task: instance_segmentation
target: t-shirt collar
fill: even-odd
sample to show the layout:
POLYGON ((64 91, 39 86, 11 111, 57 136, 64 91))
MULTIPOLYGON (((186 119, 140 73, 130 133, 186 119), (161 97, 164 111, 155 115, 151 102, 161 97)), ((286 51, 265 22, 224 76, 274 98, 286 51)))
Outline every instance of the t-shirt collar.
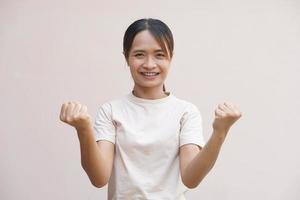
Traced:
POLYGON ((156 99, 146 99, 138 97, 133 94, 133 91, 131 91, 128 95, 129 100, 130 100, 137 103, 151 103, 153 104, 166 102, 170 100, 172 97, 173 99, 173 94, 170 92, 166 92, 164 93, 168 95, 168 96, 156 99))

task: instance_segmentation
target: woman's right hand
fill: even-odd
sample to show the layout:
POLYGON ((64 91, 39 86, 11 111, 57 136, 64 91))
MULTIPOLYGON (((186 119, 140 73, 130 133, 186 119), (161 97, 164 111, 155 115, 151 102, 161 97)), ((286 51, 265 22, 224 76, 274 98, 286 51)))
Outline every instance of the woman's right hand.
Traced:
POLYGON ((87 107, 77 102, 71 101, 73 102, 67 102, 62 105, 60 115, 60 120, 74 127, 78 130, 83 130, 91 128, 92 124, 91 122, 91 118, 87 111, 87 107))

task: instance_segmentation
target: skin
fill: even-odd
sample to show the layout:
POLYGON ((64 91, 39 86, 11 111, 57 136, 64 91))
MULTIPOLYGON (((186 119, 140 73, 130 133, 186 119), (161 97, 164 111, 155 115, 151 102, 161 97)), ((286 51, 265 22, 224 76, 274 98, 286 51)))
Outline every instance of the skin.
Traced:
POLYGON ((180 147, 180 154, 179 152, 180 160, 180 167, 182 180, 185 185, 189 188, 196 188, 199 184, 213 167, 216 161, 220 151, 222 145, 231 127, 242 115, 237 106, 232 103, 225 102, 220 104, 219 104, 215 111, 215 118, 213 122, 213 132, 211 136, 203 148, 193 144, 187 144, 180 147))
MULTIPOLYGON (((235 104, 228 102, 223 102, 216 107, 215 112, 215 118, 212 124, 213 130, 211 136, 203 148, 193 144, 188 144, 181 146, 179 150, 180 170, 182 181, 189 188, 196 188, 199 184, 212 168, 216 161, 223 143, 231 127, 242 115, 239 109, 235 104)), ((108 182, 112 171, 114 154, 114 144, 103 140, 96 142, 93 134, 91 118, 87 111, 87 107, 79 102, 70 101, 63 104, 61 108, 60 117, 61 121, 68 124, 76 129, 80 143, 81 157, 81 163, 89 178, 94 186, 99 188, 105 186, 108 182)), ((164 53, 159 45, 149 31, 142 31, 135 36, 128 58, 126 58, 127 63, 130 68, 131 75, 134 81, 134 95, 141 98, 150 99, 156 99, 165 97, 166 95, 163 91, 163 84, 168 74, 171 62, 169 52, 164 53), (160 75, 154 80, 146 80, 140 73, 141 71, 146 72, 160 72, 160 75)))
POLYGON ((130 50, 128 58, 126 58, 127 63, 130 68, 131 75, 134 81, 134 94, 138 97, 146 99, 156 99, 161 98, 167 96, 163 91, 163 85, 166 79, 171 63, 171 59, 168 52, 165 53, 152 35, 149 31, 145 30, 138 33, 135 37, 133 41, 132 46, 130 50), (141 72, 159 72, 160 74, 153 80, 148 80, 139 73, 141 72))
POLYGON ((87 174, 91 182, 95 187, 99 188, 103 187, 108 183, 112 169, 113 165, 114 153, 114 144, 110 142, 102 140, 95 143, 95 139, 92 127, 91 117, 88 113, 86 106, 78 102, 74 101, 70 101, 63 104, 61 108, 60 116, 60 120, 76 129, 80 144, 81 164, 83 168, 87 174))

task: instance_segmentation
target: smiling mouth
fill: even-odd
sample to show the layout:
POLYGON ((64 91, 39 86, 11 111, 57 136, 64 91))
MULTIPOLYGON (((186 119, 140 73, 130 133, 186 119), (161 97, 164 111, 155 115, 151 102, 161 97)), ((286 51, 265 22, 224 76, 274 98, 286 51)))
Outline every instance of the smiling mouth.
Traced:
POLYGON ((144 76, 149 76, 150 77, 159 75, 159 72, 140 72, 140 74, 142 74, 144 76))
POLYGON ((153 80, 157 78, 155 77, 158 77, 160 73, 158 72, 140 72, 141 75, 145 78, 149 80, 153 80))

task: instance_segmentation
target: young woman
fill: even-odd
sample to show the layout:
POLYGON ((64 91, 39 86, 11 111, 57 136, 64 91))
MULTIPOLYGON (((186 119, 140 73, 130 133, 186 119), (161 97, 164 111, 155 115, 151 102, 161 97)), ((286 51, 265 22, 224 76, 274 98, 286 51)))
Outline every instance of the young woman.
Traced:
POLYGON ((241 117, 241 113, 236 106, 230 103, 219 104, 215 111, 215 119, 213 123, 213 133, 206 143, 202 135, 202 121, 200 113, 197 107, 191 103, 176 97, 170 92, 166 92, 164 85, 170 66, 174 47, 172 33, 166 24, 156 19, 140 19, 131 24, 125 32, 123 44, 124 55, 134 82, 133 90, 123 97, 103 103, 98 110, 94 125, 92 125, 91 118, 88 114, 86 106, 76 102, 67 102, 62 105, 60 120, 76 128, 80 143, 81 157, 82 166, 93 185, 100 188, 108 184, 108 200, 156 199, 185 200, 184 194, 188 188, 196 188, 213 166, 216 160, 223 142, 232 124, 241 117))

